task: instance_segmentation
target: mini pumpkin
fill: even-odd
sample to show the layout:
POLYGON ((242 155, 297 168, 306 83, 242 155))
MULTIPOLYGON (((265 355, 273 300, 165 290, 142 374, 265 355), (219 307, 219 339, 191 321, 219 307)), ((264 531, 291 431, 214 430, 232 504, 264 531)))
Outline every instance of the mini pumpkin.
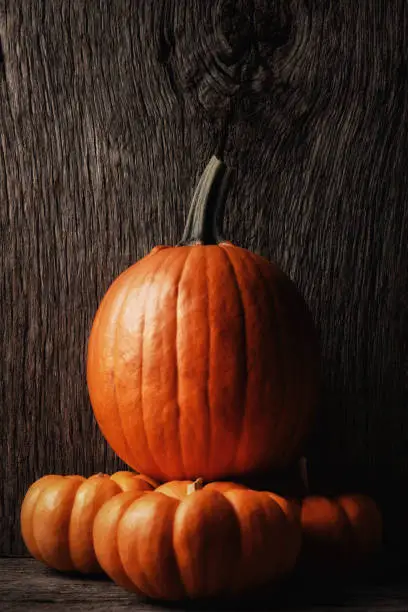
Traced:
POLYGON ((149 477, 129 472, 117 472, 111 476, 102 473, 94 475, 87 479, 81 476, 46 475, 31 485, 23 501, 20 515, 22 538, 33 557, 55 569, 62 571, 78 571, 84 573, 94 573, 102 571, 93 552, 92 530, 94 518, 98 510, 107 500, 123 491, 131 492, 136 497, 154 489, 155 483, 149 477))
POLYGON ((193 491, 204 488, 207 490, 216 490, 223 493, 233 489, 248 489, 248 487, 242 484, 229 481, 214 481, 204 485, 204 480, 200 478, 195 481, 190 480, 180 481, 169 481, 158 486, 155 490, 158 492, 177 499, 182 500, 193 491))
POLYGON ((366 495, 358 494, 349 494, 332 499, 320 496, 307 496, 302 503, 301 514, 302 530, 303 534, 302 567, 311 571, 317 570, 332 573, 339 570, 343 573, 365 564, 381 549, 382 533, 382 518, 380 510, 374 501, 366 495))
POLYGON ((295 506, 283 498, 268 492, 260 492, 225 483, 204 487, 199 483, 177 482, 133 500, 132 494, 121 494, 109 501, 100 509, 94 524, 94 547, 100 564, 108 575, 121 586, 152 598, 171 600, 234 596, 282 579, 294 566, 300 547, 301 530, 299 514, 295 506))
POLYGON ((123 272, 111 285, 98 308, 89 338, 87 358, 87 377, 90 399, 96 419, 108 443, 128 465, 161 481, 202 477, 209 481, 282 468, 298 458, 312 422, 318 390, 319 352, 315 329, 309 310, 295 286, 277 265, 256 254, 225 241, 219 231, 229 175, 224 163, 213 156, 204 172, 195 192, 182 241, 175 247, 161 246, 123 272))

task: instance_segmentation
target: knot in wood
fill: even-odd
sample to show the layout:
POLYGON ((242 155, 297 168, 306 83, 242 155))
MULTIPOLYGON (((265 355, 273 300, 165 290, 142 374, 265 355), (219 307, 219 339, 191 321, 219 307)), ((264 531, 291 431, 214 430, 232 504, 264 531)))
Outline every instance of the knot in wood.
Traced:
POLYGON ((194 92, 198 103, 207 113, 216 117, 230 110, 233 104, 238 115, 254 111, 259 103, 259 94, 271 87, 273 79, 273 58, 275 51, 289 41, 293 24, 293 18, 288 7, 288 2, 277 2, 271 3, 264 0, 225 0, 215 5, 211 15, 212 27, 205 36, 200 37, 195 43, 195 48, 191 51, 183 77, 185 88, 194 92))

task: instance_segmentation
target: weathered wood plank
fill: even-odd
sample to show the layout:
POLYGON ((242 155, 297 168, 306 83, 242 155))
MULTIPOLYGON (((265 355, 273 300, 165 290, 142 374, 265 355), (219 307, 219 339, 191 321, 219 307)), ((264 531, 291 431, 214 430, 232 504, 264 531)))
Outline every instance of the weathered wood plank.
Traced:
POLYGON ((288 584, 271 598, 256 600, 252 598, 229 604, 213 602, 190 604, 182 602, 167 606, 140 599, 135 595, 124 590, 105 578, 93 578, 60 574, 46 568, 32 559, 11 559, 0 559, 0 604, 2 612, 28 610, 79 611, 118 612, 125 609, 140 610, 155 610, 159 612, 166 610, 207 610, 211 612, 228 609, 235 610, 290 610, 294 612, 311 612, 321 610, 326 612, 345 610, 349 612, 391 610, 395 612, 406 612, 408 605, 408 588, 405 581, 384 579, 375 584, 367 582, 360 584, 339 585, 329 589, 322 583, 313 588, 298 583, 288 584))
POLYGON ((322 336, 325 384, 321 423, 310 450, 312 483, 321 488, 361 487, 386 501, 406 491, 408 427, 407 397, 408 293, 408 183, 407 6, 405 0, 330 3, 320 0, 254 1, 254 11, 244 2, 101 1, 95 2, 60 0, 44 3, 4 0, 0 1, 0 204, 1 249, 0 301, 2 318, 0 395, 2 432, 0 552, 22 553, 17 510, 28 484, 45 473, 111 471, 120 466, 97 430, 88 402, 85 378, 86 341, 96 306, 114 277, 157 243, 173 243, 180 237, 190 197, 197 178, 214 149, 221 111, 234 87, 234 69, 252 85, 251 106, 241 105, 228 131, 224 159, 236 169, 236 180, 227 208, 226 234, 234 241, 277 260, 299 285, 312 309, 322 336))

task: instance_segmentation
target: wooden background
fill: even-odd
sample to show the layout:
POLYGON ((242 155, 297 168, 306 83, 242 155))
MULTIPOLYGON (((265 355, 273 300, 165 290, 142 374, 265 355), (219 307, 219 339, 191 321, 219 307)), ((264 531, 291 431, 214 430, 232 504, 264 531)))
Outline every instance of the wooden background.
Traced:
POLYGON ((97 305, 115 276, 158 243, 175 243, 181 236, 193 187, 217 144, 221 121, 231 98, 237 109, 229 127, 224 158, 237 172, 227 207, 226 234, 232 241, 276 260, 300 287, 313 312, 322 337, 325 382, 320 422, 309 448, 311 482, 315 490, 330 491, 358 488, 374 493, 383 505, 391 528, 387 537, 391 546, 403 541, 408 487, 408 93, 408 4, 406 0, 375 0, 331 2, 324 0, 256 0, 252 2, 163 0, 0 0, 0 258, 1 370, 0 553, 6 555, 24 553, 18 522, 19 505, 29 484, 47 472, 90 474, 98 470, 113 471, 121 465, 99 434, 89 405, 85 377, 86 342, 97 305))

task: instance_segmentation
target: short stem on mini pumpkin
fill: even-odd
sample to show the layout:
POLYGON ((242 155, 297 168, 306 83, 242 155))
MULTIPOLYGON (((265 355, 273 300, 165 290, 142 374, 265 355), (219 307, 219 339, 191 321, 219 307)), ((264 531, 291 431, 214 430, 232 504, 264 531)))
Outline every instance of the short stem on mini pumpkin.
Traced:
POLYGON ((298 466, 299 464, 299 470, 301 479, 305 489, 307 495, 311 494, 310 493, 309 477, 308 472, 308 467, 307 458, 304 456, 302 456, 299 461, 298 466))
POLYGON ((187 486, 187 495, 189 495, 195 492, 196 491, 203 489, 204 485, 204 482, 202 478, 198 478, 192 483, 187 486))
POLYGON ((212 156, 201 177, 194 193, 182 239, 177 246, 208 245, 215 245, 224 241, 222 234, 222 225, 225 201, 227 194, 231 176, 231 170, 227 168, 224 162, 220 160, 216 157, 212 156))

